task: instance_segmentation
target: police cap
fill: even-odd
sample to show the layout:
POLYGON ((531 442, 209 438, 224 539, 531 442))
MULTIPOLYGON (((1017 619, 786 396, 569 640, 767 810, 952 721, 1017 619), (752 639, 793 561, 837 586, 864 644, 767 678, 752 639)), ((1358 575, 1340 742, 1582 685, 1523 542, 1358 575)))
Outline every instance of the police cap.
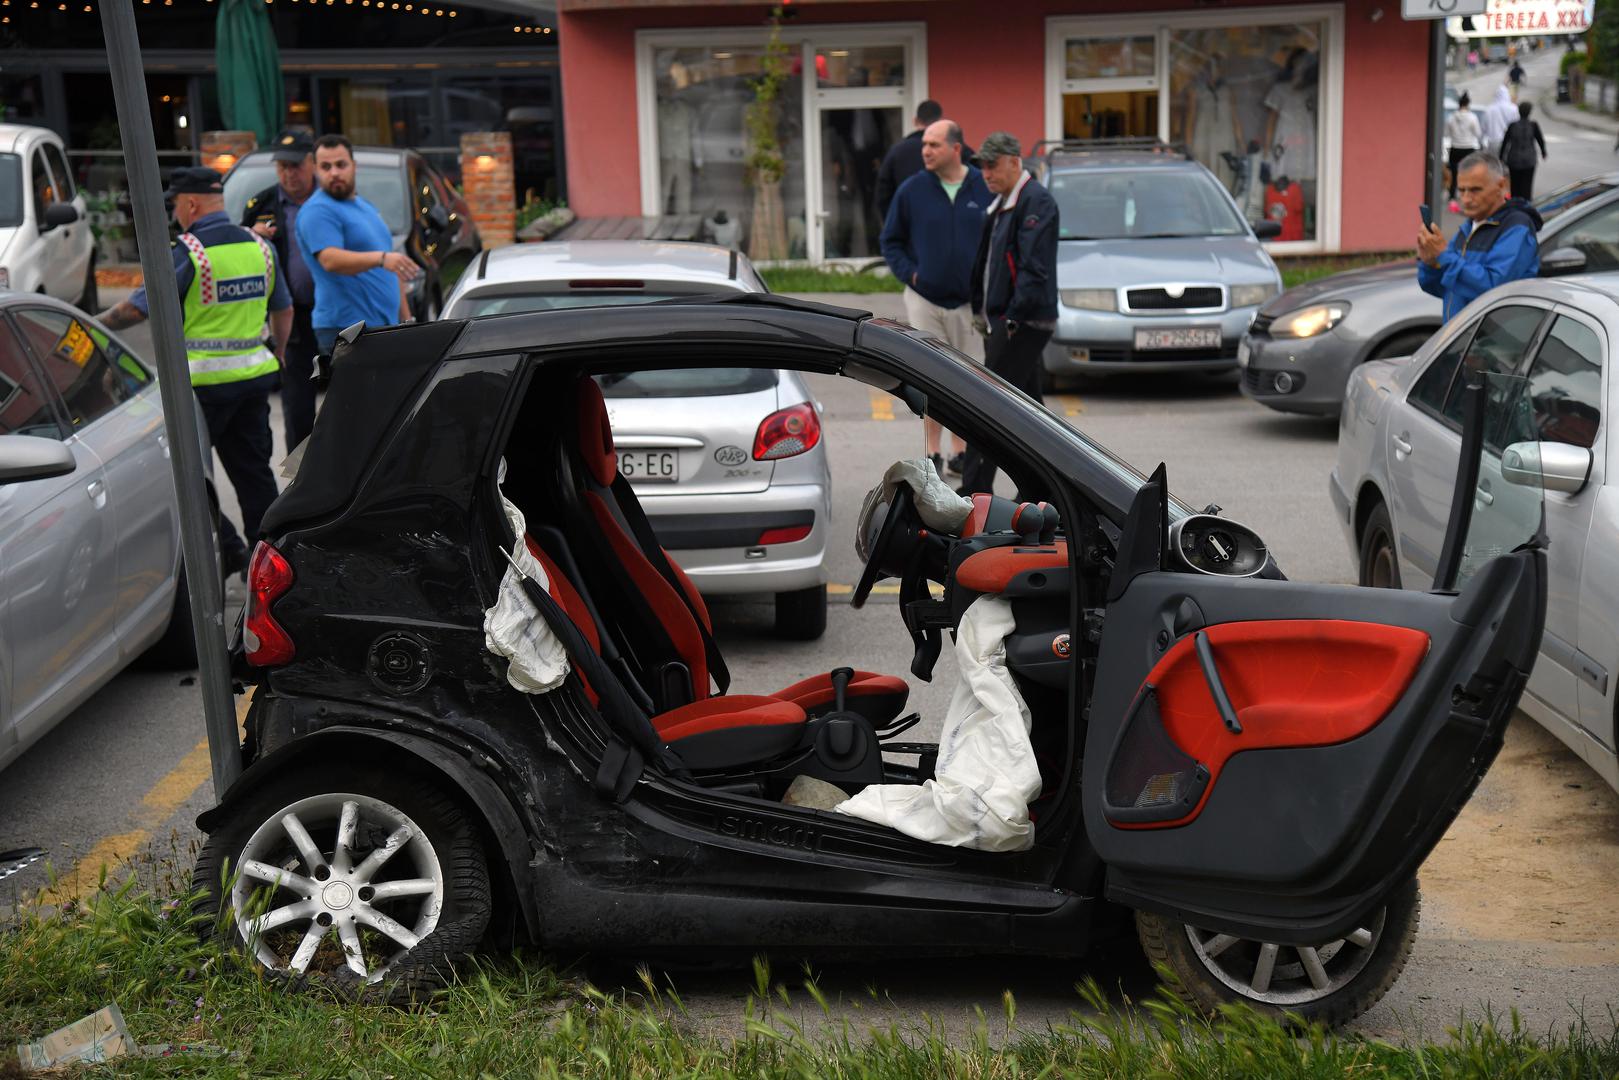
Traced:
POLYGON ((164 192, 165 199, 171 199, 182 194, 222 194, 222 179, 220 173, 210 167, 178 167, 171 172, 168 188, 164 192))

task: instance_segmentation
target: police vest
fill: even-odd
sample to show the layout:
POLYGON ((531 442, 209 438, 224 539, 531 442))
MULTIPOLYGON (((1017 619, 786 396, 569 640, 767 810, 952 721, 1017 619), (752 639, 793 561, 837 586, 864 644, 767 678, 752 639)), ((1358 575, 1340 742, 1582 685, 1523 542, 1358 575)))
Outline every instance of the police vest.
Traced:
POLYGON ((279 370, 274 354, 263 344, 263 333, 274 282, 275 265, 272 247, 256 234, 243 230, 248 238, 238 242, 206 246, 188 231, 180 236, 193 265, 193 276, 184 298, 184 329, 191 383, 195 386, 216 385, 252 379, 279 370))

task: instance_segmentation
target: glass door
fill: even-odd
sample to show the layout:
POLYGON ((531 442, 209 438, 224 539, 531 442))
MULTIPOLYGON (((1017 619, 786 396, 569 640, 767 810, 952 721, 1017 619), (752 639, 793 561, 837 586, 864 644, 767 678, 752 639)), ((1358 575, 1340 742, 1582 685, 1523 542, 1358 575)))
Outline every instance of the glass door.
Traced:
POLYGON ((915 103, 911 100, 907 43, 869 40, 863 43, 835 40, 804 43, 802 58, 807 107, 806 126, 811 138, 806 169, 811 209, 809 253, 812 260, 847 259, 865 262, 882 258, 878 243, 882 225, 876 206, 876 180, 886 151, 907 134, 907 119, 915 103))

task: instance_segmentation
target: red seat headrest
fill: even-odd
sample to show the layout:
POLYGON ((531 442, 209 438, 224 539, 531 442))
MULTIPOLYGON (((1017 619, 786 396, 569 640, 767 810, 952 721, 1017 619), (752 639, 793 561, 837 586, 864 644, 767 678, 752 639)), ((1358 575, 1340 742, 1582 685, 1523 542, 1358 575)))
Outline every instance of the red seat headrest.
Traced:
POLYGON ((586 375, 579 380, 577 390, 577 414, 579 438, 579 453, 584 464, 597 484, 606 487, 611 486, 617 474, 616 456, 606 404, 600 389, 595 380, 586 375))

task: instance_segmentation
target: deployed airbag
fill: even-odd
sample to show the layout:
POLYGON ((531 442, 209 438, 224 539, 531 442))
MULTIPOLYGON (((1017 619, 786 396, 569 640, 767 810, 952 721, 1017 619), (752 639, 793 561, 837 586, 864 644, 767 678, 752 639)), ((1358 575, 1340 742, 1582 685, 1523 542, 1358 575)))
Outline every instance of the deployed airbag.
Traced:
MULTIPOLYGON (((537 609, 524 593, 516 570, 508 565, 502 580, 496 603, 486 611, 484 623, 486 649, 493 654, 509 661, 507 678, 510 685, 521 692, 535 694, 548 692, 562 684, 569 670, 565 649, 537 609)), ((543 567, 528 550, 526 542, 526 521, 521 511, 502 494, 503 509, 518 541, 515 547, 514 556, 525 574, 555 596, 543 567)))
POLYGON ((872 785, 836 807, 837 812, 887 826, 926 842, 991 851, 1019 851, 1033 845, 1033 828, 1027 805, 1040 793, 1041 781, 1029 736, 1031 717, 1007 667, 1004 640, 1016 628, 1010 602, 994 595, 977 599, 962 616, 954 646, 960 675, 942 731, 934 779, 918 785, 872 785))
POLYGON ((973 505, 971 500, 959 495, 942 480, 930 461, 921 458, 896 461, 890 466, 881 482, 866 495, 857 521, 855 532, 857 553, 863 561, 869 561, 870 555, 867 545, 874 536, 873 519, 880 508, 885 515, 896 488, 903 483, 912 488, 917 515, 924 525, 941 532, 958 534, 972 512, 973 505))

